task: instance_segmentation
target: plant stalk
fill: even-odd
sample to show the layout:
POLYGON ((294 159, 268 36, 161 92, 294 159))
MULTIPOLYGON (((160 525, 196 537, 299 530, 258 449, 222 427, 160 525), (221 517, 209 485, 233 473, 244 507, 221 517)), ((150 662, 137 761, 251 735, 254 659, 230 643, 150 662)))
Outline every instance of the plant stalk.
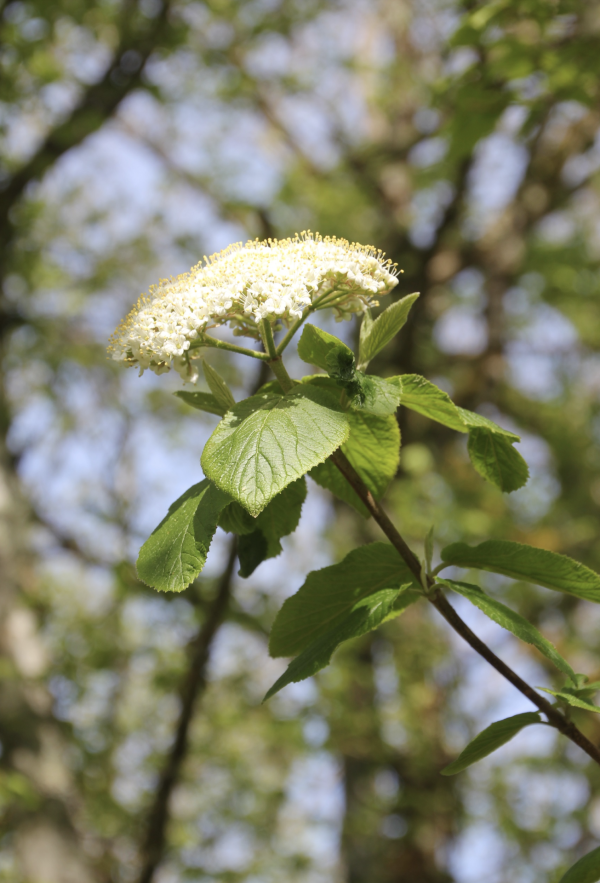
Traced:
POLYGON ((209 335, 204 334, 191 344, 190 349, 198 349, 205 346, 215 348, 248 356, 265 361, 269 358, 268 353, 259 352, 254 350, 210 337, 209 335))
POLYGON ((290 377, 284 364, 281 356, 275 346, 271 325, 268 319, 264 319, 261 323, 260 328, 261 334, 267 355, 267 361, 285 393, 289 393, 294 386, 294 381, 290 377))
POLYGON ((330 295, 336 291, 335 287, 328 290, 321 295, 310 305, 305 308, 302 315, 290 328, 284 337, 277 346, 277 354, 280 356, 291 341, 298 330, 311 313, 317 310, 330 295))
MULTIPOLYGON (((539 709, 547 716, 549 723, 578 746, 600 765, 600 749, 596 746, 550 702, 540 695, 507 665, 482 641, 477 637, 459 615, 436 585, 432 577, 427 576, 428 591, 424 595, 451 626, 472 648, 539 709)), ((420 584, 422 574, 420 561, 405 541, 341 450, 337 449, 330 458, 351 486, 403 559, 420 584)))

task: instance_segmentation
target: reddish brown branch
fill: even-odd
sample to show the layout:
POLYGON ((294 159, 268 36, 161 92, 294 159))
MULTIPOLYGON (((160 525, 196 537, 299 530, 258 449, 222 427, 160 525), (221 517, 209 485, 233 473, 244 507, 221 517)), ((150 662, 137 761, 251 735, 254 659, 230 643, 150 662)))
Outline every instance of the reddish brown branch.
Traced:
MULTIPOLYGON (((428 590, 427 598, 455 631, 483 658, 540 710, 547 716, 549 723, 578 746, 600 765, 600 749, 596 746, 550 702, 541 696, 507 665, 482 641, 478 638, 461 618, 439 589, 434 588, 434 580, 428 576, 427 581, 428 590)), ((421 565, 417 557, 401 536, 387 515, 379 505, 363 481, 342 452, 338 449, 330 458, 344 476, 419 582, 421 582, 421 565)))

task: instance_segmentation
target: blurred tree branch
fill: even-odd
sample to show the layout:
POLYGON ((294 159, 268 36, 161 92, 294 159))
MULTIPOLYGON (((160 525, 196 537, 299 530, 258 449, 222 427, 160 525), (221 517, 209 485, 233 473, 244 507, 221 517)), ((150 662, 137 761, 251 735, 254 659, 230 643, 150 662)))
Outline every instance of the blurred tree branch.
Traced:
POLYGON ((27 163, 7 179, 0 194, 0 275, 4 274, 7 253, 15 232, 11 211, 23 194, 29 183, 42 177, 63 154, 79 144, 88 136, 99 129, 114 112, 125 97, 141 84, 144 67, 152 52, 171 41, 171 30, 167 22, 172 0, 162 0, 159 12, 152 20, 140 15, 134 25, 134 17, 139 5, 126 4, 119 42, 111 63, 100 81, 88 87, 67 119, 52 129, 27 163))
POLYGON ((142 870, 138 878, 138 883, 151 883, 164 854, 169 816, 169 802, 188 750, 189 732, 197 702, 205 689, 207 681, 207 666, 214 639, 225 618, 230 598, 234 568, 237 557, 237 538, 234 534, 229 544, 227 562, 218 583, 216 596, 196 637, 189 646, 190 663, 181 687, 181 709, 172 748, 162 771, 149 816, 147 828, 142 847, 142 870))

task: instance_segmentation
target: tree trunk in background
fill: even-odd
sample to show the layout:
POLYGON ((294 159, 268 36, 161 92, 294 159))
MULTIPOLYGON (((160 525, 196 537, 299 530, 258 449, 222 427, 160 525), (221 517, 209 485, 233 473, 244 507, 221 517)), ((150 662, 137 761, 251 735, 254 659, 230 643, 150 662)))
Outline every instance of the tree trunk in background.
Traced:
MULTIPOLYGON (((457 810, 452 783, 439 775, 438 764, 432 764, 432 757, 445 757, 441 747, 430 745, 431 721, 427 727, 428 734, 422 743, 422 756, 409 748, 406 753, 396 750, 382 740, 373 665, 373 638, 362 642, 358 649, 342 663, 347 670, 345 704, 332 725, 332 743, 342 756, 346 808, 342 838, 342 851, 347 883, 449 883, 453 879, 441 869, 437 857, 452 834, 457 810)), ((418 720, 418 709, 407 711, 418 720)), ((439 721, 438 708, 432 712, 439 721)))

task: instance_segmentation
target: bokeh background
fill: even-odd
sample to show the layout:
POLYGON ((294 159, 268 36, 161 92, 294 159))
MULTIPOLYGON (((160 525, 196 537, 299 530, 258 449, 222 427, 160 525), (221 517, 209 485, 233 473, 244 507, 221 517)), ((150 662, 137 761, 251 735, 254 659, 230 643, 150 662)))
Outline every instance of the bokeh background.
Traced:
MULTIPOLYGON (((264 706, 260 699, 286 663, 267 657, 267 634, 277 609, 311 570, 338 560, 357 543, 381 539, 378 529, 312 484, 298 532, 246 581, 236 577, 230 538, 218 532, 203 577, 179 596, 161 596, 138 582, 133 565, 140 545, 178 495, 201 478, 199 452, 217 420, 188 408, 171 394, 181 386, 177 375, 139 377, 106 360, 106 339, 133 302, 154 280, 181 272, 231 242, 310 229, 380 246, 405 270, 393 297, 422 292, 408 324, 371 366, 372 371, 424 373, 458 401, 519 432, 532 475, 526 488, 505 497, 469 466, 463 438, 400 408, 403 443, 400 471, 388 494, 388 509, 415 548, 435 523, 436 545, 500 536, 560 551, 600 570, 600 412, 600 2, 586 0, 5 0, 0 3, 0 352, 3 374, 0 396, 0 880, 9 883, 368 883, 550 883, 600 839, 600 778, 585 756, 545 727, 534 728, 455 779, 438 774, 474 734, 500 716, 527 710, 529 705, 453 635, 434 611, 418 605, 374 634, 347 644, 317 678, 288 688, 264 706)), ((580 672, 599 678, 600 614, 594 605, 487 574, 482 584, 535 622, 580 672)), ((552 685, 545 661, 458 600, 459 611, 505 660, 536 685, 552 685)), ((255 384, 254 365, 210 351, 210 359, 241 398, 255 384)), ((325 327, 352 343, 358 326, 321 317, 325 327)), ((573 709, 573 717, 593 740, 600 740, 598 721, 573 709)))

